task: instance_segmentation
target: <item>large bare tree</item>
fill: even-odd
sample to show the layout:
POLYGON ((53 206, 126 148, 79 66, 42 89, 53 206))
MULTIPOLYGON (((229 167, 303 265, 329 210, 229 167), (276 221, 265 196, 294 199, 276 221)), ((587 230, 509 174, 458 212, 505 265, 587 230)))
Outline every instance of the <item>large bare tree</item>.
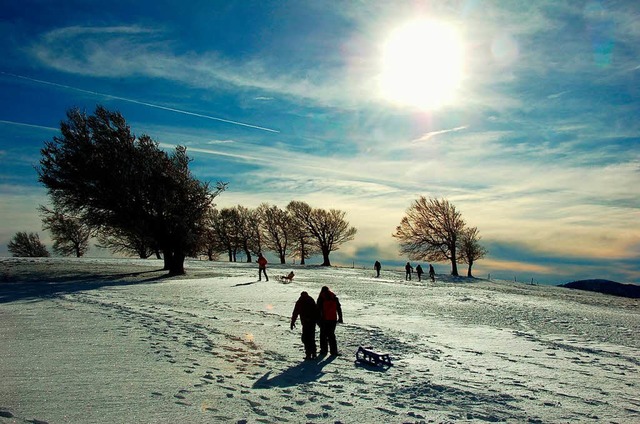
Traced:
POLYGON ((406 214, 402 219, 393 236, 399 240, 401 253, 408 255, 412 260, 443 261, 447 260, 451 262, 451 275, 458 276, 457 263, 457 256, 458 238, 465 227, 465 223, 455 206, 445 199, 428 198, 421 196, 407 209, 406 214))

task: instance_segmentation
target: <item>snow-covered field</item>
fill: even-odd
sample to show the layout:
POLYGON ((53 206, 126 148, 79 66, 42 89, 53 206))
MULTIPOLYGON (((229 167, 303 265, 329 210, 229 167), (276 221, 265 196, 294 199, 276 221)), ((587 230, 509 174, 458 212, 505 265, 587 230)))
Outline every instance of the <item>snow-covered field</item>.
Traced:
POLYGON ((544 423, 588 422, 640 423, 640 301, 554 287, 440 276, 436 282, 405 282, 402 273, 383 270, 380 279, 374 278, 374 270, 270 265, 270 281, 258 282, 256 265, 188 261, 186 277, 165 278, 159 261, 118 259, 0 259, 0 423, 301 423, 515 422, 544 423), (336 330, 341 356, 304 362, 299 329, 288 329, 293 305, 303 289, 316 298, 323 284, 329 286, 341 299, 345 323, 336 330), (354 353, 360 344, 391 353, 393 367, 377 368, 354 363, 354 353), (291 284, 280 283, 277 277, 293 270, 297 275, 291 284))

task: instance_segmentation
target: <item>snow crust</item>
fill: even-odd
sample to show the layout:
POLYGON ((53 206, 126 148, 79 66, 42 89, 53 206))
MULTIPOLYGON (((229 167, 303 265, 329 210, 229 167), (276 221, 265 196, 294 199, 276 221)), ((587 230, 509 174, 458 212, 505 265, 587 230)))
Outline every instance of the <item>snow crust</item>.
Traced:
POLYGON ((124 259, 0 258, 0 423, 304 423, 523 422, 536 423, 595 422, 640 423, 640 301, 561 288, 437 275, 436 282, 404 281, 404 274, 383 270, 380 278, 371 270, 291 265, 269 265, 270 281, 257 282, 257 265, 188 260, 186 276, 166 278, 161 261, 124 259), (292 331, 288 326, 294 303, 303 289, 316 298, 323 284, 329 286, 341 299, 345 323, 336 330, 341 355, 305 362, 299 326, 292 331), (354 353, 360 345, 391 353, 393 366, 379 368, 356 363, 354 353), (296 275, 292 283, 279 282, 278 277, 293 270, 296 275))

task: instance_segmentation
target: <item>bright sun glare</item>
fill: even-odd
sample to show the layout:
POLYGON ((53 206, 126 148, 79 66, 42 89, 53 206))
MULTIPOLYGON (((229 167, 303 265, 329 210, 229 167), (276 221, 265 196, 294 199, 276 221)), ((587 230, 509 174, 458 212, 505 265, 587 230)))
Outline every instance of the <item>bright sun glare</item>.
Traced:
POLYGON ((379 82, 382 96, 386 99, 395 103, 412 106, 427 110, 436 108, 452 102, 456 91, 461 82, 463 70, 463 48, 459 35, 453 27, 440 22, 421 20, 411 22, 395 30, 383 46, 382 69, 379 82))

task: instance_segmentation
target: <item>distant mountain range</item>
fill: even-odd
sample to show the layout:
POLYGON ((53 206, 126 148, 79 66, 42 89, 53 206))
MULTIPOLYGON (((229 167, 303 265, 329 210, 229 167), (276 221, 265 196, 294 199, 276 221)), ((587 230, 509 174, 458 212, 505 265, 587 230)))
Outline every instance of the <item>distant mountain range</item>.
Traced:
POLYGON ((640 298, 640 286, 632 284, 624 284, 608 280, 600 279, 591 279, 585 280, 576 281, 560 285, 560 287, 598 292, 618 296, 632 298, 640 298))

